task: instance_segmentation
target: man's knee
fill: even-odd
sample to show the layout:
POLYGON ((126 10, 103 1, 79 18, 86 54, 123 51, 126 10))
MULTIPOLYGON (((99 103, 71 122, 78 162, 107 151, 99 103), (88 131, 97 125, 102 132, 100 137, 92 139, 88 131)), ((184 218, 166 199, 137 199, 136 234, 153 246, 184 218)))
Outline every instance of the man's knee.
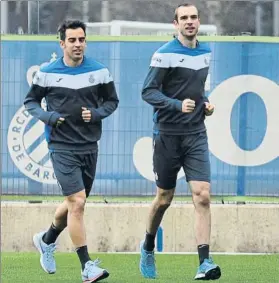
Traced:
POLYGON ((157 193, 157 205, 159 210, 165 211, 171 204, 174 194, 174 189, 172 190, 165 190, 158 188, 157 193))
POLYGON ((210 184, 206 182, 190 182, 192 183, 191 185, 194 203, 197 205, 204 206, 209 206, 210 204, 210 184))
POLYGON ((86 197, 85 190, 84 190, 80 192, 67 197, 67 199, 68 209, 69 213, 79 214, 83 214, 86 201, 86 197))
POLYGON ((201 190, 201 192, 198 197, 197 199, 198 203, 199 204, 203 206, 209 206, 210 204, 210 194, 208 190, 201 190))

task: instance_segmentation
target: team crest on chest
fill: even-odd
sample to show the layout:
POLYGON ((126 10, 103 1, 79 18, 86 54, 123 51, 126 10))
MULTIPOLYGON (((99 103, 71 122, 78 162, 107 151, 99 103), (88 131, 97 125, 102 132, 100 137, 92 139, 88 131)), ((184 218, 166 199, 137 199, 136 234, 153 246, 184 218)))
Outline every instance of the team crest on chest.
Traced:
POLYGON ((91 74, 89 78, 89 82, 93 84, 95 81, 95 79, 93 75, 91 74))

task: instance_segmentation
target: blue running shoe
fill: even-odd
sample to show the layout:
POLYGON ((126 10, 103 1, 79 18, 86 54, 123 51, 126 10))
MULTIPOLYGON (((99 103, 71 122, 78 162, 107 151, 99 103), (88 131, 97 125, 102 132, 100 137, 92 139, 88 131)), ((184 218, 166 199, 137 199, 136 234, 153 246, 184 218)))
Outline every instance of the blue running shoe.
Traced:
POLYGON ((221 270, 219 266, 215 264, 211 258, 207 259, 205 259, 203 263, 199 266, 197 273, 194 279, 197 280, 216 280, 220 278, 221 276, 221 270))
POLYGON ((108 271, 99 267, 100 262, 98 259, 94 261, 89 261, 85 264, 85 268, 84 269, 81 273, 82 277, 82 282, 85 283, 90 283, 99 281, 108 277, 109 275, 108 271))
POLYGON ((141 255, 140 260, 140 264, 139 266, 141 274, 146 278, 155 279, 157 276, 155 261, 155 258, 154 251, 150 252, 149 251, 145 251, 143 247, 144 242, 143 240, 140 244, 140 251, 141 255))
POLYGON ((37 248, 41 255, 40 260, 41 265, 43 269, 46 273, 53 274, 56 272, 56 263, 54 257, 54 253, 56 249, 56 245, 55 243, 48 245, 45 243, 44 243, 42 239, 44 235, 47 232, 41 232, 34 235, 33 240, 35 247, 37 248))

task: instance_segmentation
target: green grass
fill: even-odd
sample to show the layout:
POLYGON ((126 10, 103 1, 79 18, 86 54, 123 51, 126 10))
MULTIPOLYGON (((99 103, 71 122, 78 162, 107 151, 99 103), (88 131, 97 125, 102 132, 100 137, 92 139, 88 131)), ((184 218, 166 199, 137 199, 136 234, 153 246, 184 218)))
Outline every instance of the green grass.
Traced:
MULTIPOLYGON (((41 269, 39 261, 39 255, 34 253, 2 253, 1 257, 2 265, 1 282, 6 283, 12 283, 16 282, 27 283, 51 282, 60 283, 81 283, 80 272, 80 265, 77 257, 74 253, 68 254, 56 254, 58 272, 53 275, 48 275, 41 269)), ((252 256, 236 255, 232 256, 222 255, 215 255, 214 260, 222 267, 222 277, 216 282, 227 283, 276 283, 278 279, 278 273, 279 259, 277 255, 252 256)), ((159 276, 158 280, 152 282, 157 283, 181 283, 194 282, 193 277, 195 274, 197 266, 197 256, 193 255, 167 255, 161 254, 157 256, 157 264, 159 276)), ((92 259, 98 257, 102 260, 101 266, 107 268, 110 273, 110 277, 100 282, 121 283, 138 283, 151 282, 150 280, 143 279, 139 273, 138 268, 139 255, 133 254, 99 254, 97 255, 92 255, 92 259)))
MULTIPOLYGON (((199 36, 199 41, 214 42, 254 42, 275 43, 279 43, 279 37, 257 36, 199 36)), ((128 41, 137 42, 141 41, 144 42, 148 41, 157 42, 163 42, 168 41, 173 37, 169 36, 152 36, 140 35, 118 36, 109 36, 91 35, 87 35, 87 41, 128 41)), ((58 37, 55 35, 1 35, 1 41, 58 41, 58 37)))
MULTIPOLYGON (((239 202, 254 203, 275 203, 279 204, 279 197, 255 197, 243 196, 245 197, 237 196, 212 196, 212 203, 220 203, 224 200, 224 203, 235 203, 239 202)), ((104 197, 100 196, 91 196, 88 198, 88 202, 104 202, 106 201, 110 203, 121 202, 151 202, 154 197, 152 196, 144 196, 134 197, 122 196, 124 197, 118 196, 108 196, 104 197)), ((61 201, 64 199, 63 196, 45 196, 37 195, 39 196, 31 195, 2 195, 1 198, 2 201, 29 201, 34 202, 39 201, 48 202, 46 201, 53 202, 61 201)), ((174 201, 177 202, 192 202, 191 196, 175 196, 174 201)))

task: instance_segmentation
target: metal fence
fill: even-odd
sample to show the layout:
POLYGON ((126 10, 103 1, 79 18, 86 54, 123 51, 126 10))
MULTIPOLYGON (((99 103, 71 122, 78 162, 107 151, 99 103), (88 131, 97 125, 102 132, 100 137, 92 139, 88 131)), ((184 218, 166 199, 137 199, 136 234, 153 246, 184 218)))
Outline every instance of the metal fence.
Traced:
MULTIPOLYGON (((18 34, 56 34, 58 24, 66 18, 77 18, 87 22, 108 22, 114 20, 123 20, 151 22, 171 23, 174 15, 174 10, 178 4, 184 2, 180 0, 167 1, 169 0, 94 0, 84 1, 55 1, 51 0, 45 1, 12 1, 1 1, 1 33, 18 34)), ((243 32, 248 32, 252 35, 263 36, 279 36, 279 1, 271 0, 244 0, 240 1, 228 0, 206 1, 208 0, 189 0, 188 2, 193 3, 198 7, 202 24, 212 24, 217 26, 218 30, 218 35, 239 35, 243 32)))
MULTIPOLYGON (((209 41, 213 54, 210 71, 206 87, 206 93, 216 106, 216 113, 207 120, 208 131, 211 154, 212 176, 212 194, 219 196, 250 196, 271 197, 274 202, 279 195, 279 162, 277 149, 279 140, 278 130, 279 118, 278 114, 279 96, 279 41, 274 38, 264 39, 265 42, 244 42, 253 40, 246 37, 238 38, 227 38, 219 37, 209 41)), ((107 65, 114 78, 120 100, 119 108, 113 115, 104 121, 96 179, 92 194, 104 196, 149 196, 155 194, 155 186, 152 168, 152 108, 141 100, 141 89, 153 52, 165 41, 136 42, 111 41, 88 42, 87 54, 107 65)), ((21 37, 16 38, 7 36, 1 43, 1 91, 2 95, 1 114, 1 127, 2 147, 1 152, 2 172, 2 194, 20 195, 25 194, 60 195, 60 190, 56 183, 49 158, 42 123, 32 118, 24 109, 22 103, 34 74, 41 64, 54 59, 62 54, 58 43, 50 38, 42 37, 29 41, 21 37)), ((184 196, 190 194, 183 175, 180 171, 177 188, 177 195, 184 196)))

